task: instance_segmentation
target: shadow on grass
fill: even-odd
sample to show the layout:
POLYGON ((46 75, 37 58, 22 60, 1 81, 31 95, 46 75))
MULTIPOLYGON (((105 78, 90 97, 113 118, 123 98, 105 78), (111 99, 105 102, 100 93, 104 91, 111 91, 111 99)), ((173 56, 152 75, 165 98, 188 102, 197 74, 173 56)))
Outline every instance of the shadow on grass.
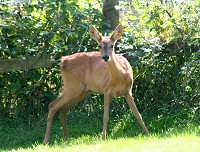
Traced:
MULTIPOLYGON (((154 136, 154 135, 161 138, 165 138, 182 134, 194 134, 194 133, 198 136, 200 136, 200 129, 198 124, 189 122, 188 121, 184 123, 184 119, 182 122, 177 121, 177 118, 173 117, 171 117, 164 119, 157 119, 156 117, 152 117, 151 119, 144 118, 144 121, 150 133, 150 136, 154 136)), ((115 139, 122 138, 132 138, 144 136, 145 137, 146 136, 142 128, 136 120, 135 118, 130 119, 130 115, 126 115, 121 121, 117 123, 112 125, 113 126, 114 126, 113 130, 111 132, 111 138, 115 139)))
MULTIPOLYGON (((26 149, 29 148, 33 147, 38 144, 42 144, 43 142, 44 137, 46 128, 46 116, 40 120, 36 122, 30 122, 29 124, 25 123, 14 122, 10 120, 1 120, 0 123, 0 151, 5 151, 16 150, 20 148, 26 149)), ((90 120, 87 116, 81 116, 85 118, 79 119, 78 117, 74 118, 70 118, 68 121, 69 139, 66 143, 70 142, 84 136, 87 137, 90 142, 89 136, 91 136, 91 139, 97 137, 97 134, 100 134, 102 129, 100 122, 100 121, 96 120, 93 120, 89 122, 87 121, 90 120)), ((50 145, 52 145, 61 141, 62 141, 62 132, 60 120, 58 116, 59 115, 56 115, 53 122, 52 126, 51 133, 50 145)))
POLYGON ((44 130, 43 126, 40 126, 34 123, 29 126, 26 124, 16 124, 11 122, 9 123, 0 123, 0 145, 0 151, 9 151, 13 149, 23 148, 27 148, 31 147, 36 143, 41 143, 43 138, 44 130))

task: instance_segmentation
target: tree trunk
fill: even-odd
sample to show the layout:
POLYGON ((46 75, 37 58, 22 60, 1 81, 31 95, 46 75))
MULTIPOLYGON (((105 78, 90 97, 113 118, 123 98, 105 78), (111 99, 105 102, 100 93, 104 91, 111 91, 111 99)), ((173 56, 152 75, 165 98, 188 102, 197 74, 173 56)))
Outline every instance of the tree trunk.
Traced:
POLYGON ((108 22, 110 23, 111 27, 106 26, 108 27, 105 28, 109 29, 114 30, 115 28, 119 23, 119 10, 117 9, 116 8, 117 5, 119 5, 119 0, 103 0, 103 14, 108 22))

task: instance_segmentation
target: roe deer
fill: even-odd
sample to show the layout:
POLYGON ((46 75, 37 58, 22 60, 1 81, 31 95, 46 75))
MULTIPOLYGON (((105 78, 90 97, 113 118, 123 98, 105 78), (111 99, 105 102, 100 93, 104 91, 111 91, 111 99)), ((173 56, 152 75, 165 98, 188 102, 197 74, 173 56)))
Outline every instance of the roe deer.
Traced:
POLYGON ((59 109, 60 116, 63 132, 63 138, 67 140, 68 134, 66 123, 66 112, 87 96, 91 94, 91 92, 102 93, 104 96, 104 107, 103 128, 102 139, 105 140, 106 134, 107 125, 109 118, 109 113, 110 99, 113 97, 124 96, 134 115, 139 122, 143 129, 148 136, 148 130, 145 125, 140 114, 132 97, 132 93, 133 75, 132 68, 126 58, 122 56, 115 54, 114 49, 114 45, 117 40, 122 34, 124 29, 122 25, 118 25, 115 29, 111 37, 106 36, 102 36, 95 27, 91 25, 89 28, 89 32, 92 38, 98 43, 99 47, 99 52, 84 52, 62 57, 60 65, 61 69, 61 73, 64 85, 62 92, 56 100, 49 104, 49 109, 47 121, 47 125, 46 132, 44 140, 44 144, 48 143, 50 139, 50 132, 52 124, 52 120, 55 114, 59 109))

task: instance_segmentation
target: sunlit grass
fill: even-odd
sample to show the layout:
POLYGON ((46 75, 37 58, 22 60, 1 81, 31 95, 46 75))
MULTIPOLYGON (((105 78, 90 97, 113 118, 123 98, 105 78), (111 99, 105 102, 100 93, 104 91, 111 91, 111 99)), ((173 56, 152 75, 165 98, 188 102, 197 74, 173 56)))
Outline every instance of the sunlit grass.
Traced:
POLYGON ((117 152, 130 152, 134 151, 139 152, 173 152, 198 152, 200 149, 200 137, 195 133, 181 133, 179 134, 174 134, 165 136, 161 135, 152 135, 148 137, 141 136, 133 138, 127 138, 109 139, 105 141, 102 141, 99 136, 93 137, 87 136, 83 136, 77 139, 71 139, 67 142, 62 141, 60 142, 56 142, 50 145, 36 144, 29 148, 23 149, 25 148, 20 148, 16 150, 12 150, 15 151, 26 152, 33 151, 38 152, 38 151, 42 152, 43 151, 60 152, 64 151, 71 152, 108 152, 112 151, 117 152))
POLYGON ((69 121, 69 125, 70 137, 68 141, 62 141, 62 135, 61 126, 59 120, 55 118, 54 124, 52 127, 51 136, 51 140, 49 145, 43 145, 42 142, 44 135, 46 127, 46 122, 42 121, 33 126, 29 128, 24 125, 19 125, 17 126, 8 122, 8 126, 6 122, 1 125, 0 130, 0 152, 4 151, 23 152, 34 152, 38 151, 43 152, 52 152, 56 151, 60 152, 64 151, 71 152, 93 151, 98 152, 108 152, 112 151, 117 152, 121 151, 150 152, 180 152, 198 152, 200 149, 200 125, 189 124, 181 125, 174 127, 173 126, 164 128, 155 122, 149 124, 150 136, 147 137, 143 135, 142 130, 138 124, 130 125, 133 123, 123 123, 123 120, 120 120, 119 123, 115 122, 116 123, 111 122, 109 127, 106 141, 101 141, 101 136, 102 126, 95 121, 87 126, 85 121, 87 117, 84 117, 83 120, 78 123, 74 121, 78 119, 73 119, 73 122, 69 121), (150 126, 153 124, 153 127, 150 126))

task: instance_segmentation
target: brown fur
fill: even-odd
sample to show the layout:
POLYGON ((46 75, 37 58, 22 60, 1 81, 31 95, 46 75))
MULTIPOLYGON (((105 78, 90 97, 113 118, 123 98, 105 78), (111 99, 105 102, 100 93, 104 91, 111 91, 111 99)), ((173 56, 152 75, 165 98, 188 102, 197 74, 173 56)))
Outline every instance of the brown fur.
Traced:
POLYGON ((120 24, 115 30, 111 37, 104 37, 91 25, 89 31, 91 36, 95 39, 102 49, 98 52, 86 52, 73 54, 68 56, 62 57, 60 65, 62 78, 64 83, 63 91, 59 97, 49 105, 49 110, 47 122, 47 127, 45 136, 44 141, 45 144, 49 142, 50 138, 50 133, 52 122, 55 112, 60 111, 60 115, 63 131, 63 136, 65 140, 67 138, 68 134, 66 123, 66 113, 69 109, 75 105, 82 99, 89 95, 92 92, 100 93, 104 94, 104 111, 103 130, 102 139, 105 140, 106 134, 107 125, 109 118, 109 113, 110 99, 114 97, 120 96, 124 96, 126 99, 135 116, 141 125, 147 135, 148 131, 139 113, 132 97, 132 92, 133 74, 132 69, 127 59, 122 56, 116 55, 114 51, 111 47, 115 44, 116 40, 120 37, 123 31, 123 28, 120 24), (108 53, 110 61, 106 62, 101 59, 104 53, 108 53))

